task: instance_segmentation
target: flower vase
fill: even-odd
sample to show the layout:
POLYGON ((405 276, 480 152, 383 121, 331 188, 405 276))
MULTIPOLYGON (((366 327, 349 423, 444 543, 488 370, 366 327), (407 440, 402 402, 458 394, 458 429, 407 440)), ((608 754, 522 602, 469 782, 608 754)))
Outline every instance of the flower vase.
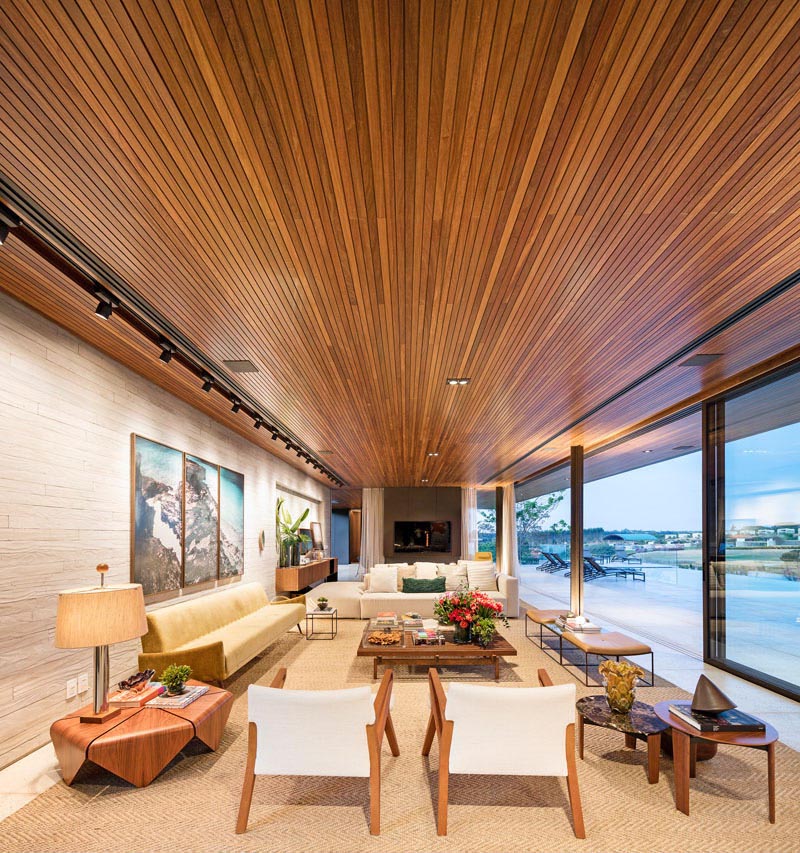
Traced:
POLYGON ((457 644, 467 644, 471 642, 470 632, 470 626, 462 628, 460 624, 456 624, 454 633, 453 642, 457 644))
POLYGON ((608 673, 605 677, 605 687, 607 700, 612 711, 625 714, 629 713, 635 701, 636 690, 635 685, 637 677, 635 673, 618 674, 608 673))

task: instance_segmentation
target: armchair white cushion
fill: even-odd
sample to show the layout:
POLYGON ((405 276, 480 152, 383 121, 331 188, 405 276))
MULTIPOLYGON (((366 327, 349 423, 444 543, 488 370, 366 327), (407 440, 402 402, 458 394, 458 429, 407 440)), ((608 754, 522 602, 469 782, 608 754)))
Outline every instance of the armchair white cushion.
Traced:
POLYGON ((365 726, 375 722, 374 697, 369 686, 325 691, 287 690, 250 684, 248 688, 248 719, 256 725, 259 737, 255 763, 255 774, 261 775, 349 776, 369 777, 370 768, 365 726))
POLYGON ((544 687, 506 689, 454 682, 448 688, 445 718, 454 722, 449 765, 450 773, 516 775, 567 776, 567 767, 565 749, 566 728, 575 721, 576 688, 574 684, 544 687), (502 725, 495 725, 492 721, 502 721, 502 725))

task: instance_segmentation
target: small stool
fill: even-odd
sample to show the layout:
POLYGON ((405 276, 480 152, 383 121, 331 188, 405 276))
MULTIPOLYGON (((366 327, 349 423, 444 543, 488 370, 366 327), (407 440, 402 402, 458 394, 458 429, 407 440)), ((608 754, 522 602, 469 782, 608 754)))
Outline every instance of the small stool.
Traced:
POLYGON ((549 610, 532 607, 526 610, 525 629, 525 636, 530 639, 534 638, 528 632, 528 627, 529 621, 539 625, 539 634, 540 648, 543 648, 543 625, 550 624, 554 624, 559 617, 566 615, 566 610, 549 610))
POLYGON ((627 657, 650 654, 651 660, 651 677, 649 682, 642 682, 647 686, 654 686, 654 659, 651 647, 621 633, 616 632, 583 634, 564 631, 561 638, 585 653, 583 667, 579 664, 564 664, 563 658, 558 662, 563 666, 575 666, 583 669, 585 678, 585 685, 588 686, 589 655, 594 655, 607 658, 613 658, 618 661, 620 657, 627 657))

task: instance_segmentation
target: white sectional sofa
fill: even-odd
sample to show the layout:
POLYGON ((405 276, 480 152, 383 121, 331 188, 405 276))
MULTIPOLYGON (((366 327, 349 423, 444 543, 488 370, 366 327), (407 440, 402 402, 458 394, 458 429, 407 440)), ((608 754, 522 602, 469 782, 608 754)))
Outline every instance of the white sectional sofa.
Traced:
MULTIPOLYGON (((371 574, 366 574, 364 582, 326 582, 314 588, 306 597, 308 609, 314 609, 316 598, 320 596, 327 597, 330 605, 337 608, 339 618, 367 619, 385 611, 404 613, 415 612, 426 618, 432 617, 434 603, 445 592, 402 592, 397 589, 390 591, 375 591, 371 589, 371 574)), ((517 618, 519 613, 518 578, 493 572, 496 588, 482 590, 489 596, 502 604, 504 613, 511 618, 517 618)), ((415 567, 399 566, 404 577, 415 577, 415 567)), ((481 562, 481 569, 485 571, 490 565, 493 570, 495 565, 481 562)), ((398 587, 402 586, 402 578, 398 578, 398 587)), ((466 560, 458 564, 466 564, 466 560)))

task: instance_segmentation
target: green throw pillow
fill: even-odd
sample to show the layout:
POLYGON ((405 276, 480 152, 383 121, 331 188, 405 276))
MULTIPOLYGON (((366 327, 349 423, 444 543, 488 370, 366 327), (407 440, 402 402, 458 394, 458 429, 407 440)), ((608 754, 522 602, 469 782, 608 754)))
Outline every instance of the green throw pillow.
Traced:
POLYGON ((446 581, 445 577, 430 578, 432 579, 403 578, 403 593, 420 593, 435 592, 433 593, 445 592, 446 586, 446 581))

